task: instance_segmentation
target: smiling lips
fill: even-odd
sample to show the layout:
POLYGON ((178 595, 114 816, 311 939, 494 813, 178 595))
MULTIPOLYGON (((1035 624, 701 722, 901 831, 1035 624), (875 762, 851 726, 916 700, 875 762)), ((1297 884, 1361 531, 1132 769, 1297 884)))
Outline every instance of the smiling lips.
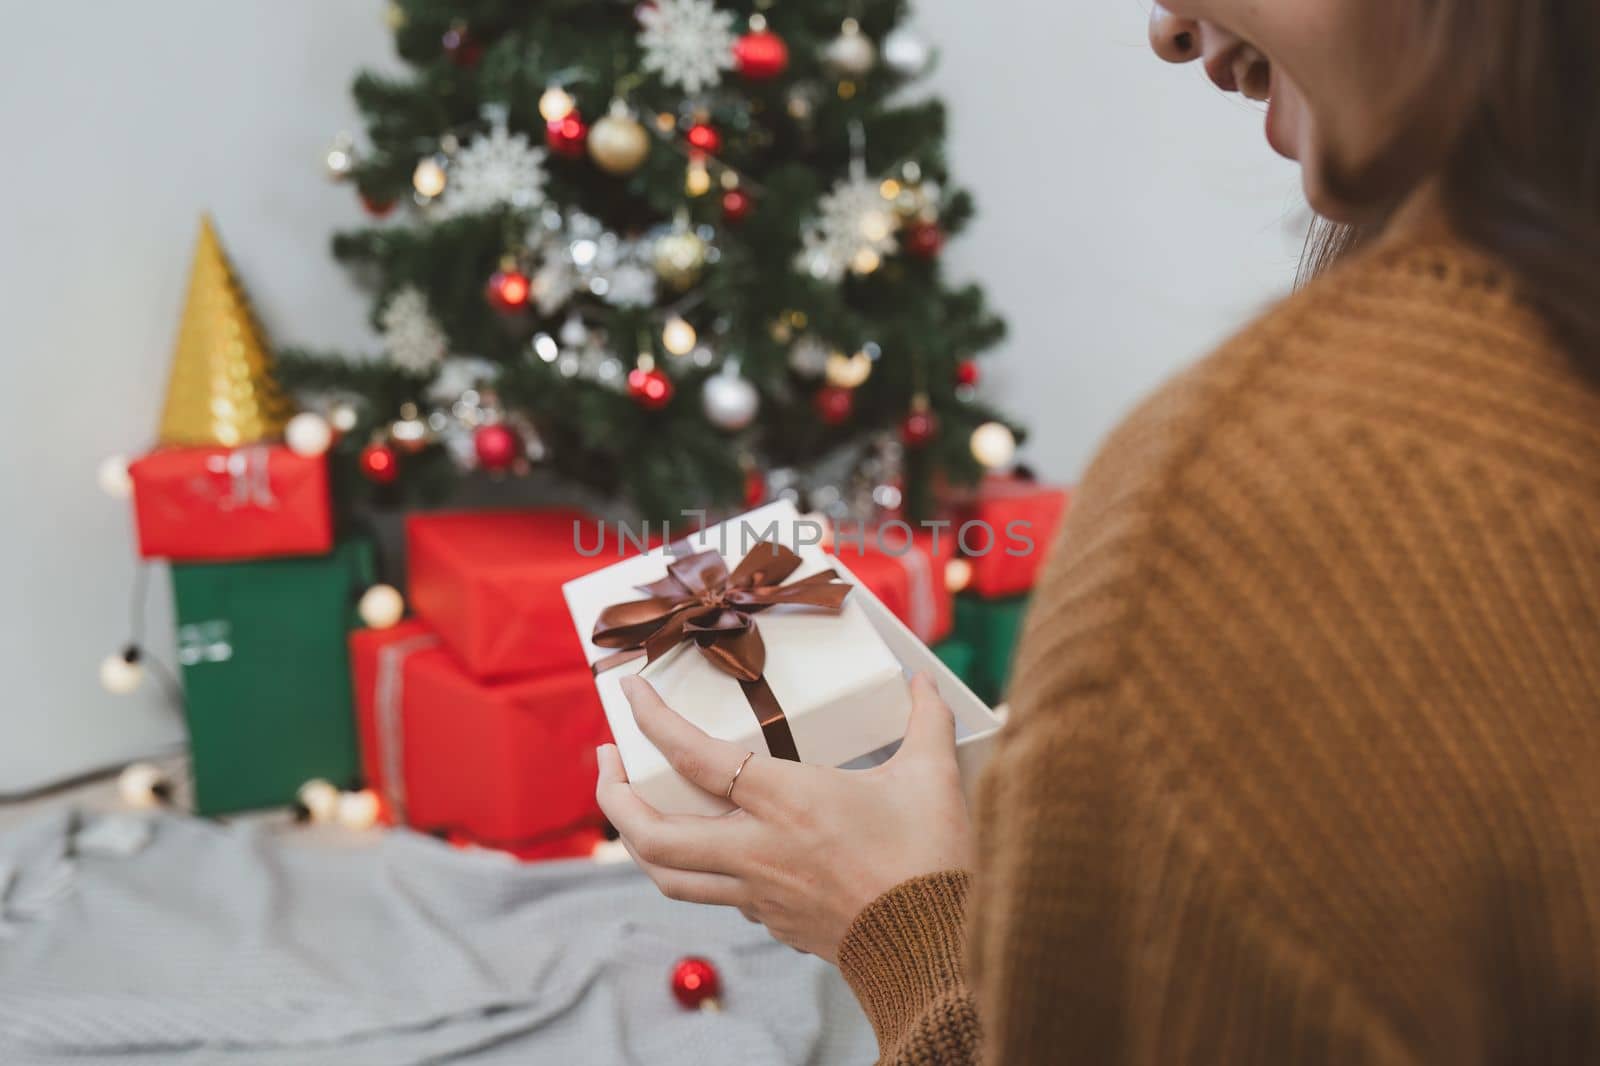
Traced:
POLYGON ((1212 81, 1225 92, 1237 92, 1251 100, 1270 101, 1272 70, 1270 61, 1254 47, 1241 41, 1212 56, 1205 58, 1205 70, 1212 81))

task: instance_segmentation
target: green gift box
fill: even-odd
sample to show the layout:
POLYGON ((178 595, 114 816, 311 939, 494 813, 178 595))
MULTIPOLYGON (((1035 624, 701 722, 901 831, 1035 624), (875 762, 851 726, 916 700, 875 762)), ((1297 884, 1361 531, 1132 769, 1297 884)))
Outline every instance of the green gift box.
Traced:
POLYGON ((373 582, 373 551, 366 541, 348 541, 326 556, 171 565, 197 812, 211 814, 292 804, 302 783, 320 777, 343 787, 356 782, 359 763, 346 639, 358 594, 373 582))
POLYGON ((971 649, 973 658, 968 683, 980 697, 993 704, 1003 699, 1008 686, 1012 662, 1028 606, 1028 596, 999 599, 985 599, 970 595, 956 596, 953 641, 964 643, 971 649))
POLYGON ((931 650, 953 673, 977 693, 980 688, 974 673, 976 655, 972 646, 964 641, 952 638, 935 645, 931 650))

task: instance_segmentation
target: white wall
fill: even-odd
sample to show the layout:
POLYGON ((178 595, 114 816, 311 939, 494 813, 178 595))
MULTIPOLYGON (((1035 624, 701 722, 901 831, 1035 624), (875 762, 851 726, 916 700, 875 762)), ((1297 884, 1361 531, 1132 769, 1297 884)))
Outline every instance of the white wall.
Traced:
MULTIPOLYGON (((160 5, 0 3, 15 47, 0 68, 0 119, 8 133, 0 221, 0 334, 6 378, 0 409, 8 455, 1 466, 0 607, 0 795, 57 775, 116 762, 181 739, 179 724, 153 685, 129 699, 100 691, 96 663, 124 639, 134 566, 127 508, 95 490, 94 469, 105 454, 138 451, 152 436, 199 210, 209 208, 274 341, 361 346, 367 303, 326 254, 328 234, 359 219, 351 192, 323 181, 319 158, 332 132, 356 125, 346 88, 357 67, 392 64, 379 0, 165 0, 160 5)), ((1143 0, 971 4, 968 0, 923 0, 920 27, 945 53, 933 87, 951 99, 957 172, 980 195, 980 222, 946 254, 957 273, 983 279, 1014 331, 987 379, 994 394, 1036 427, 1030 459, 1049 475, 1072 478, 1118 413, 1175 365, 1201 352, 1289 279, 1295 246, 1283 223, 1295 206, 1293 176, 1266 157, 1255 113, 1200 87, 1198 72, 1167 70, 1143 49, 1143 0)), ((170 615, 164 573, 154 573, 147 617, 155 652, 171 662, 170 615)))
POLYGON ((932 85, 950 104, 953 165, 978 198, 979 219, 946 255, 957 274, 981 280, 1012 325, 1011 337, 989 364, 992 395, 1029 421, 1034 434, 1026 455, 1042 474, 1071 479, 1082 470, 1098 441, 1136 399, 1183 363, 1203 354, 1291 283, 1306 219, 1296 171, 1266 148, 1259 109, 1212 89, 1197 66, 1171 67, 1154 58, 1146 42, 1148 0, 1015 0, 1008 4, 920 0, 918 25, 942 50, 932 85))

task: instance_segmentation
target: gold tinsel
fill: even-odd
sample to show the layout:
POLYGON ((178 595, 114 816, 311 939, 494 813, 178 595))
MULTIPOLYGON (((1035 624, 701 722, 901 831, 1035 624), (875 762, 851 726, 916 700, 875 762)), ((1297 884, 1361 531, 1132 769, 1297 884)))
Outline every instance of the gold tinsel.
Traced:
POLYGON ((160 443, 175 445, 219 445, 231 447, 280 436, 290 411, 273 377, 270 350, 225 257, 209 216, 203 216, 194 256, 188 292, 176 343, 159 434, 160 443))

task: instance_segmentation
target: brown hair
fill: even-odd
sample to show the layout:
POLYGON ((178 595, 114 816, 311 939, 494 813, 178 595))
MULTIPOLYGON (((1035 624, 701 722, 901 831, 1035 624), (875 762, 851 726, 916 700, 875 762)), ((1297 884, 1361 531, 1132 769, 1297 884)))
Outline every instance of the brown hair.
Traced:
POLYGON ((1359 171, 1327 174, 1328 185, 1347 202, 1371 204, 1380 221, 1356 227, 1319 224, 1308 242, 1301 280, 1315 276, 1382 230, 1382 218, 1424 179, 1436 179, 1440 206, 1458 235, 1500 260, 1514 274, 1522 297, 1536 308, 1583 369, 1600 380, 1600 4, 1593 0, 1423 0, 1426 46, 1415 78, 1398 91, 1396 133, 1377 163, 1359 171))

